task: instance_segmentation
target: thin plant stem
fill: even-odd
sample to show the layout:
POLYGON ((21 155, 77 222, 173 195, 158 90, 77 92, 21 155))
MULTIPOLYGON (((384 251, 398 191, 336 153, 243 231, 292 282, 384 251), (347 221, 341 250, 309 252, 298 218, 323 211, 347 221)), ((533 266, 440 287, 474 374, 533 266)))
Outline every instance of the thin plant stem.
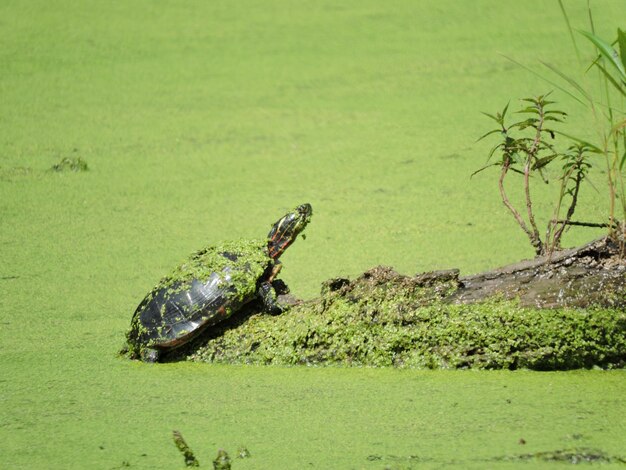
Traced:
POLYGON ((537 109, 539 113, 539 120, 537 124, 535 137, 531 146, 528 152, 524 169, 524 184, 527 212, 529 222, 532 228, 531 243, 534 248, 537 255, 542 254, 543 248, 538 229, 536 224, 532 207, 532 201, 530 193, 530 170, 532 162, 536 155, 541 138, 544 120, 544 111, 542 103, 537 103, 537 109))
POLYGON ((527 235, 531 241, 531 244, 533 241, 533 234, 528 228, 526 224, 519 213, 515 208, 510 202, 506 193, 504 186, 504 180, 510 166, 511 161, 509 157, 506 157, 504 164, 503 163, 499 181, 499 188, 502 200, 504 204, 512 214, 522 229, 527 235))
POLYGON ((574 190, 572 193, 572 200, 566 214, 565 220, 562 222, 560 227, 554 235, 553 240, 551 246, 551 251, 560 246, 560 240, 566 226, 569 222, 574 214, 578 199, 579 190, 583 175, 580 169, 578 169, 575 182, 574 190))

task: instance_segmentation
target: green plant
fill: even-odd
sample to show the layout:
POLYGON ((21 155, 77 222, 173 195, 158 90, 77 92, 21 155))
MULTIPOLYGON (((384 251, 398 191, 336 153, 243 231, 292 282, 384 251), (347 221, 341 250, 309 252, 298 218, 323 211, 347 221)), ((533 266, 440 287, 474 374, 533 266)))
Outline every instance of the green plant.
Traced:
POLYGON ((500 173, 498 183, 500 194, 503 202, 527 236, 537 255, 547 254, 559 248, 562 235, 566 226, 573 223, 572 220, 579 198, 580 187, 591 165, 587 156, 595 150, 588 144, 568 140, 570 144, 566 151, 559 151, 553 143, 557 132, 551 124, 562 123, 566 113, 551 106, 555 103, 547 99, 547 95, 531 98, 526 98, 522 100, 526 105, 517 113, 522 115, 522 119, 509 123, 507 121, 508 103, 501 112, 494 114, 483 113, 496 122, 498 127, 484 134, 479 140, 491 135, 498 134, 502 140, 491 149, 488 160, 496 153, 500 153, 500 159, 478 170, 475 174, 491 166, 500 166, 500 173), (560 175, 560 190, 554 212, 554 216, 547 224, 543 240, 536 221, 531 194, 531 176, 538 174, 547 182, 544 171, 548 165, 560 160, 563 164, 560 175), (522 180, 526 216, 511 201, 504 184, 505 179, 511 172, 522 175, 522 180), (564 218, 559 218, 566 197, 569 197, 569 205, 564 218))
POLYGON ((572 219, 578 200, 580 186, 592 165, 591 164, 588 157, 593 150, 588 145, 580 143, 573 143, 561 157, 564 162, 560 179, 560 190, 553 218, 548 223, 545 239, 551 251, 560 247, 560 241, 564 231, 568 225, 599 225, 586 223, 574 222, 572 219), (564 200, 566 196, 571 197, 570 202, 564 219, 559 218, 564 200))
MULTIPOLYGON (((624 106, 624 97, 626 97, 626 33, 618 27, 617 38, 612 44, 619 43, 619 52, 592 32, 578 31, 594 45, 598 55, 589 67, 594 67, 599 70, 604 92, 602 100, 596 103, 591 94, 586 92, 598 129, 598 136, 601 143, 600 148, 605 157, 607 168, 609 195, 609 225, 611 234, 616 235, 616 229, 621 229, 622 241, 626 232, 626 196, 623 171, 626 160, 626 110, 624 106), (622 217, 621 223, 616 220, 616 206, 618 199, 621 205, 622 217)), ((594 30, 590 12, 590 27, 594 30)), ((566 19, 567 15, 561 4, 566 19)), ((574 48, 576 43, 574 39, 574 48)))
POLYGON ((626 189, 623 172, 626 164, 626 108, 624 104, 626 96, 626 34, 623 29, 617 28, 617 37, 611 44, 596 35, 591 7, 588 7, 589 27, 590 31, 577 30, 573 28, 563 2, 558 0, 571 39, 580 71, 580 77, 576 78, 566 74, 556 66, 546 62, 541 62, 548 70, 558 76, 559 80, 555 81, 513 60, 515 62, 551 84, 577 101, 588 109, 596 136, 596 144, 563 133, 563 135, 584 146, 590 151, 604 157, 607 179, 608 212, 605 223, 588 225, 608 227, 609 236, 620 241, 623 253, 626 234, 626 189), (593 45, 594 59, 585 63, 576 40, 577 35, 581 35, 593 45), (590 79, 589 71, 597 68, 597 80, 590 79), (616 213, 621 209, 621 222, 616 213), (613 49, 616 44, 619 50, 613 49))

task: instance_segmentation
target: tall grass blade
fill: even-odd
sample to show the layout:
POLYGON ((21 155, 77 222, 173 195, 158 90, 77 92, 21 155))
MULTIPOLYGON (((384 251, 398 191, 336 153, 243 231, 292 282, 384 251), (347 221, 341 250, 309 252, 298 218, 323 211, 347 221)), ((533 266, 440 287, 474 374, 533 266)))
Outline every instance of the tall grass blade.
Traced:
POLYGON ((577 56, 578 64, 582 64, 581 56, 575 38, 574 31, 570 23, 569 18, 563 4, 562 0, 558 0, 559 5, 567 27, 573 46, 577 56))
MULTIPOLYGON (((608 71, 603 66, 598 63, 596 65, 611 84, 616 88, 619 93, 626 97, 626 87, 621 86, 608 71)), ((609 110, 613 110, 614 108, 609 107, 609 110)))
POLYGON ((620 58, 616 51, 608 44, 598 37, 591 33, 585 31, 579 30, 579 33, 583 35, 593 43, 601 54, 615 67, 619 74, 622 81, 626 82, 626 67, 622 63, 620 58))
MULTIPOLYGON (((590 70, 601 60, 603 56, 601 54, 597 54, 596 58, 589 65, 586 70, 587 73, 590 70)), ((611 47, 618 45, 618 39, 616 39, 611 43, 611 47)), ((623 63, 624 61, 624 56, 625 55, 621 54, 622 60, 623 63)))
POLYGON ((542 61, 540 61, 543 65, 551 70, 558 75, 573 87, 583 96, 589 101, 591 101, 591 98, 582 86, 572 78, 562 72, 556 67, 549 63, 542 61))
POLYGON ((620 55, 622 64, 626 69, 626 33, 620 29, 618 27, 618 42, 620 51, 620 55))
POLYGON ((507 56, 502 56, 536 76, 540 78, 553 86, 571 97, 585 107, 587 105, 578 97, 563 87, 559 84, 549 79, 543 75, 535 71, 521 63, 507 56))

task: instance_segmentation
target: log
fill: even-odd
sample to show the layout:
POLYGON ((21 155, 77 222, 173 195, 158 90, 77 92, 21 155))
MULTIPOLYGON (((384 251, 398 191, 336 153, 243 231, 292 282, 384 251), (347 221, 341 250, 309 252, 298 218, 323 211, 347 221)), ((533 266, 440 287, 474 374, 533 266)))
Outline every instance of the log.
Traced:
POLYGON ((541 256, 482 273, 458 278, 458 289, 445 300, 450 302, 466 304, 485 300, 489 298, 500 296, 506 299, 520 298, 521 306, 543 308, 572 307, 588 307, 593 306, 615 308, 626 308, 626 261, 622 255, 619 244, 607 238, 600 238, 580 247, 561 251, 549 256, 541 256))
POLYGON ((581 247, 518 263, 476 275, 461 276, 458 269, 422 273, 412 276, 400 274, 389 267, 381 266, 370 269, 355 279, 335 278, 323 283, 319 297, 303 302, 296 302, 280 316, 265 315, 250 308, 217 325, 200 338, 172 354, 168 360, 187 360, 215 363, 293 365, 331 365, 418 368, 447 368, 565 370, 584 367, 623 368, 626 364, 626 265, 618 244, 602 238, 581 247))

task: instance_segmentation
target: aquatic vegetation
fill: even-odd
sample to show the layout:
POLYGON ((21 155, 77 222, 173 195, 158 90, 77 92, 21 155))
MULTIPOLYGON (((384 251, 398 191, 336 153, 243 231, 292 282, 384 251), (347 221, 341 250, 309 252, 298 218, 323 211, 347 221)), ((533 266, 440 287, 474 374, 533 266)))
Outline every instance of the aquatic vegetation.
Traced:
POLYGON ((243 446, 239 446, 237 452, 237 458, 245 459, 246 458, 250 458, 251 456, 251 454, 247 447, 243 446))
MULTIPOLYGON (((370 0, 340 2, 225 2, 161 2, 153 9, 140 2, 2 2, 2 138, 0 142, 0 216, 1 458, 3 468, 181 469, 185 462, 172 441, 172 429, 180 430, 204 468, 210 468, 219 448, 227 449, 235 468, 368 468, 401 467, 490 468, 491 457, 582 446, 622 454, 626 389, 625 370, 564 372, 402 370, 391 368, 225 366, 186 362, 151 365, 120 359, 116 354, 136 303, 180 258, 205 243, 258 236, 285 201, 309 198, 319 212, 304 249, 287 253, 282 276, 295 294, 307 299, 318 295, 321 281, 336 276, 353 278, 370 266, 386 262, 407 273, 454 266, 469 274, 518 260, 531 254, 490 185, 467 184, 479 150, 471 142, 483 127, 478 109, 496 109, 512 89, 544 91, 498 55, 501 51, 525 61, 536 54, 570 63, 562 40, 557 5, 538 2, 394 2, 394 6, 370 0), (63 157, 81 155, 90 171, 58 173, 47 170, 63 157), (236 449, 244 442, 253 457, 236 460, 236 449), (566 436, 579 433, 586 436, 572 444, 566 436), (522 434, 528 442, 522 449, 517 443, 522 434)), ((611 38, 605 22, 623 17, 623 0, 604 1, 597 34, 611 38)), ((590 190, 591 203, 576 210, 585 220, 603 201, 590 190)), ((564 241, 573 245, 588 241, 572 229, 564 241)), ((503 465, 533 467, 533 462, 516 462, 503 465)), ((578 13, 583 2, 570 2, 578 13)))
POLYGON ((33 172, 32 168, 28 167, 10 167, 6 168, 0 166, 0 181, 12 181, 16 179, 32 176, 33 172))
POLYGON ((616 309, 537 309, 520 307, 519 302, 497 298, 466 305, 458 305, 446 302, 445 298, 457 288, 453 280, 436 281, 425 286, 422 279, 401 275, 388 268, 380 267, 369 271, 353 281, 338 279, 325 282, 320 298, 296 306, 284 314, 275 317, 253 313, 244 319, 217 328, 203 344, 194 344, 188 359, 195 361, 236 364, 327 365, 444 369, 515 369, 556 370, 597 367, 612 368, 626 365, 626 312, 616 309))
POLYGON ((497 123, 498 127, 484 134, 479 140, 497 133, 502 141, 495 145, 489 152, 489 160, 495 153, 500 153, 500 159, 476 171, 475 174, 491 166, 500 166, 498 186, 502 201, 528 238, 537 256, 549 254, 561 248, 561 238, 566 227, 571 225, 606 226, 605 224, 573 222, 572 218, 578 204, 581 185, 592 166, 589 156, 593 152, 600 152, 596 147, 586 143, 580 143, 578 139, 565 137, 560 133, 559 137, 567 141, 567 150, 559 150, 554 142, 557 132, 552 125, 563 122, 566 113, 551 106, 555 103, 547 99, 548 95, 522 99, 524 107, 516 113, 522 114, 520 120, 510 123, 506 120, 509 104, 505 106, 502 111, 495 114, 483 113, 497 123), (559 173, 560 191, 555 205, 553 218, 548 221, 543 239, 540 234, 531 196, 531 177, 537 174, 547 183, 545 176, 546 169, 553 166, 553 162, 560 162, 563 170, 559 173), (510 171, 523 176, 522 181, 525 210, 521 210, 512 203, 504 183, 510 171), (570 198, 565 217, 561 219, 561 208, 565 204, 566 196, 570 198))
POLYGON ((51 171, 60 172, 77 172, 88 171, 88 166, 85 160, 80 157, 63 157, 59 163, 53 165, 50 169, 51 171))
POLYGON ((172 433, 174 442, 178 450, 182 453, 187 467, 198 467, 200 466, 199 462, 191 449, 184 439, 182 435, 179 431, 175 430, 172 433))
POLYGON ((523 461, 546 462, 555 462, 575 464, 586 463, 601 463, 608 464, 612 463, 621 464, 626 464, 626 458, 619 456, 612 456, 601 450, 590 448, 575 448, 571 449, 562 449, 551 451, 542 451, 498 458, 493 460, 500 461, 523 461))
POLYGON ((563 231, 572 226, 603 227, 608 229, 608 235, 620 242, 623 256, 625 248, 626 226, 626 197, 624 179, 624 166, 626 162, 626 110, 623 106, 626 93, 626 33, 618 26, 616 38, 611 44, 596 34, 592 7, 587 4, 590 31, 573 29, 563 2, 558 0, 570 36, 578 68, 579 77, 568 74, 553 64, 541 61, 543 66, 558 77, 558 83, 512 59, 512 61, 531 71, 586 108, 590 128, 595 130, 595 139, 590 139, 585 135, 573 135, 558 128, 558 123, 563 123, 567 113, 551 107, 555 102, 546 99, 549 94, 523 99, 524 107, 519 111, 524 117, 508 125, 505 121, 508 103, 500 113, 486 115, 497 123, 498 127, 485 134, 478 140, 498 133, 502 140, 490 150, 488 160, 497 152, 501 154, 500 160, 481 168, 477 173, 490 166, 500 166, 498 185, 502 201, 528 238, 537 255, 542 255, 559 249, 563 231), (606 173, 608 208, 601 222, 573 222, 572 217, 580 200, 580 188, 591 168, 599 166, 598 157, 603 157, 606 173), (544 238, 540 235, 533 204, 537 202, 531 194, 530 187, 531 176, 537 174, 547 183, 546 168, 555 166, 553 162, 560 162, 562 166, 558 176, 560 187, 552 218, 548 220, 544 238), (511 201, 503 182, 510 170, 523 176, 524 210, 519 210, 511 201), (576 39, 579 33, 594 46, 595 59, 587 64, 583 61, 576 39), (599 73, 597 83, 592 87, 587 72, 594 67, 599 73), (555 139, 563 139, 567 144, 567 150, 556 148, 555 139), (565 216, 560 215, 567 199, 569 201, 565 216), (617 215, 620 205, 622 221, 617 215))
POLYGON ((215 470, 231 470, 231 461, 230 457, 226 451, 220 448, 216 457, 213 461, 213 466, 215 470))

